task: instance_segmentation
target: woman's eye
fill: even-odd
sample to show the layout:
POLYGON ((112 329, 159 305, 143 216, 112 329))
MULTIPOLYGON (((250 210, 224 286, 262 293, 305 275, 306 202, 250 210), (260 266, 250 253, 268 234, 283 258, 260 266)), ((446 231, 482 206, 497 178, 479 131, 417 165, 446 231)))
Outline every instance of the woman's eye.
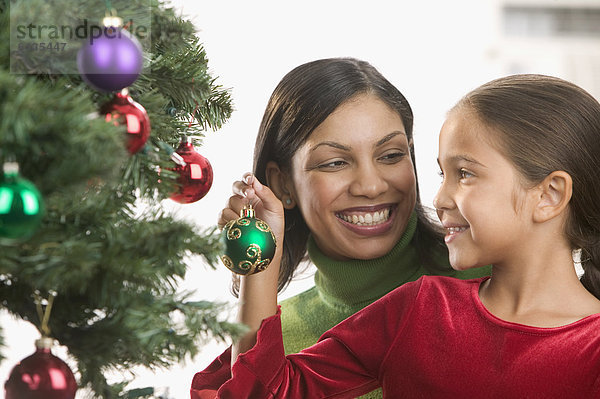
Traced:
POLYGON ((330 162, 321 164, 317 167, 320 169, 336 169, 342 167, 346 164, 346 162, 341 160, 337 160, 330 162))
POLYGON ((401 152, 392 152, 394 153, 389 153, 384 155, 380 158, 381 160, 393 163, 396 162, 400 161, 405 155, 405 153, 401 152))

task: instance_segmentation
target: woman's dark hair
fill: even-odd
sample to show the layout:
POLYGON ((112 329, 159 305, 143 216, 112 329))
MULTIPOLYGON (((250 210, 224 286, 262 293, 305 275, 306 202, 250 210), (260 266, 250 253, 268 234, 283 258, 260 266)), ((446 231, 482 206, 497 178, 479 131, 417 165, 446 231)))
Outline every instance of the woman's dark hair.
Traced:
MULTIPOLYGON (((254 174, 261 182, 266 183, 266 165, 270 161, 277 163, 280 169, 286 171, 290 170, 292 157, 315 129, 335 110, 342 104, 360 94, 374 94, 400 115, 409 141, 412 139, 413 113, 405 97, 369 63, 351 58, 331 58, 313 61, 299 66, 285 75, 274 91, 269 101, 259 129, 254 152, 254 174)), ((283 255, 278 286, 279 292, 291 281, 294 272, 302 260, 306 258, 306 252, 309 230, 299 210, 295 208, 285 211, 285 234, 283 246, 283 255)), ((425 268, 429 267, 430 271, 447 270, 447 266, 436 263, 445 256, 433 257, 432 252, 437 246, 441 252, 446 250, 437 227, 432 223, 422 208, 417 184, 416 210, 418 218, 415 240, 425 268)), ((414 152, 411 147, 411 156, 414 166, 415 162, 414 152)), ((234 292, 238 291, 234 282, 234 292)))
POLYGON ((580 280, 586 288, 600 300, 600 184, 598 172, 600 168, 600 103, 580 87, 558 78, 540 75, 514 75, 492 81, 474 90, 461 99, 455 108, 466 107, 474 112, 480 120, 499 136, 496 141, 505 155, 513 162, 517 169, 530 183, 537 184, 554 171, 565 171, 571 176, 573 189, 565 231, 565 235, 573 249, 581 249, 581 260, 584 273, 580 280))

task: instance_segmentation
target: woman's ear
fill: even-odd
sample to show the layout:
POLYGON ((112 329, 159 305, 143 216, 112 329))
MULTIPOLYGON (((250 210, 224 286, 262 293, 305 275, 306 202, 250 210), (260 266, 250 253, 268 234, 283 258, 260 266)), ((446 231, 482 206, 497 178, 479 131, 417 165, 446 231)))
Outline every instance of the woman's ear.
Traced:
POLYGON ((538 201, 534 210, 534 221, 539 222, 544 222, 553 218, 562 213, 567 207, 570 201, 572 194, 572 178, 567 172, 561 171, 555 171, 551 173, 537 186, 539 194, 538 201))
POLYGON ((278 164, 273 161, 269 161, 266 166, 266 176, 267 184, 273 192, 282 202, 285 209, 293 209, 296 205, 295 194, 292 180, 288 173, 281 170, 278 164))

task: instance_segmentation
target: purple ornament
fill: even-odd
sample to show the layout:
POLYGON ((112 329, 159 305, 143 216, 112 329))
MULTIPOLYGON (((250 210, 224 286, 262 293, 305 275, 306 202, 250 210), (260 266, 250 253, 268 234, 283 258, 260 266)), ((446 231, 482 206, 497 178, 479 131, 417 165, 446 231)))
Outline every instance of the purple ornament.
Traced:
POLYGON ((89 36, 78 52, 77 61, 79 72, 84 81, 94 88, 106 92, 118 91, 131 85, 137 78, 141 72, 143 65, 143 53, 141 45, 137 39, 126 30, 112 27, 105 27, 100 36, 89 36))

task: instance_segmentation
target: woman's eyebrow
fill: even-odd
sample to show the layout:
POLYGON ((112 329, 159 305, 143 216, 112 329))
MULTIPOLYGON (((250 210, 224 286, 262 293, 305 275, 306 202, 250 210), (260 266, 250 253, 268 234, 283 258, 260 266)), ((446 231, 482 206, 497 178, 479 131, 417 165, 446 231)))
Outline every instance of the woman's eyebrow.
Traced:
MULTIPOLYGON (((310 149, 311 152, 315 150, 319 147, 324 145, 333 147, 334 148, 346 151, 350 151, 351 147, 332 141, 325 141, 319 143, 310 149)), ((375 143, 374 147, 378 147, 384 144, 390 140, 394 137, 400 135, 407 135, 402 131, 395 131, 388 134, 384 137, 375 143)))
POLYGON ((342 144, 332 141, 325 141, 319 143, 313 147, 312 147, 310 151, 315 151, 318 147, 323 146, 330 146, 334 148, 346 151, 350 151, 351 147, 346 146, 342 144))
POLYGON ((400 135, 405 135, 406 137, 406 133, 402 131, 395 131, 393 132, 388 134, 376 143, 374 147, 378 147, 384 144, 389 141, 394 137, 400 135))

